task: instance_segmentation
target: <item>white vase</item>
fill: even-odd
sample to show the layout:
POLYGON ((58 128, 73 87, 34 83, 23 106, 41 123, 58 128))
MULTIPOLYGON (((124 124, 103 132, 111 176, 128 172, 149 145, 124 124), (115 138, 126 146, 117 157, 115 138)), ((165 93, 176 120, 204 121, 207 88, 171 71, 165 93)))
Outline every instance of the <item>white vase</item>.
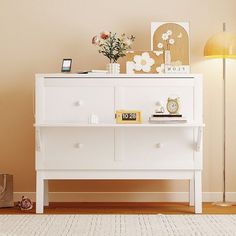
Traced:
POLYGON ((108 74, 119 74, 120 72, 120 64, 116 63, 111 63, 107 64, 107 70, 108 74))
POLYGON ((165 65, 170 65, 171 63, 171 54, 170 50, 165 50, 165 56, 164 54, 165 61, 165 65))

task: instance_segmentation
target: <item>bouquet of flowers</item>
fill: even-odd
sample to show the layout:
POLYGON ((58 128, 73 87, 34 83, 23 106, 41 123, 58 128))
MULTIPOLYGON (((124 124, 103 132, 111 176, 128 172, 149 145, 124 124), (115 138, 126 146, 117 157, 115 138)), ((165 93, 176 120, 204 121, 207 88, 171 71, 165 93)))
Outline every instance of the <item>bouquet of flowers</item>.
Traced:
POLYGON ((97 46, 98 48, 98 52, 102 54, 109 59, 110 63, 117 63, 118 59, 125 56, 127 54, 125 54, 128 49, 131 49, 131 46, 134 41, 135 37, 133 35, 129 36, 124 35, 123 33, 119 38, 116 33, 109 32, 107 31, 103 31, 98 35, 94 36, 92 40, 92 44, 97 46))

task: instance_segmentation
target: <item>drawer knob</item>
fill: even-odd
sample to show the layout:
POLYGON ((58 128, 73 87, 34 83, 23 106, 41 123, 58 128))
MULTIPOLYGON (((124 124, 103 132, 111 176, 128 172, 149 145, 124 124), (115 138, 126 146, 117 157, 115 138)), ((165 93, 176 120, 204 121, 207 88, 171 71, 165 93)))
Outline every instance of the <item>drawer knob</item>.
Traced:
POLYGON ((74 146, 75 148, 80 149, 85 145, 81 143, 76 143, 74 146))
POLYGON ((81 107, 83 105, 83 101, 81 100, 79 100, 75 102, 74 105, 79 107, 80 105, 81 107))
POLYGON ((156 148, 161 148, 165 145, 162 143, 157 143, 156 146, 156 148))

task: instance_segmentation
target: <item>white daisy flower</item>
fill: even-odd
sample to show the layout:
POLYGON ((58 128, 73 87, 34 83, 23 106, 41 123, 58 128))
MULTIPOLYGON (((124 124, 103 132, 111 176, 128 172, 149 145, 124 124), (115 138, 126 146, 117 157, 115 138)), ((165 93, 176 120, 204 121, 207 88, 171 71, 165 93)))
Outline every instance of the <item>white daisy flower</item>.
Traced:
POLYGON ((160 49, 163 48, 163 43, 158 43, 157 47, 160 49))
POLYGON ((167 39, 168 41, 169 35, 167 33, 163 33, 165 34, 162 34, 162 39, 166 41, 167 39))
POLYGON ((153 66, 155 62, 154 59, 151 58, 148 52, 144 52, 144 53, 141 54, 143 55, 138 55, 134 56, 134 60, 135 64, 134 65, 134 69, 137 71, 149 72, 151 71, 151 67, 153 66))
POLYGON ((169 30, 165 33, 170 36, 171 34, 172 36, 172 31, 170 30, 169 30))
POLYGON ((174 39, 170 39, 169 42, 169 44, 173 45, 175 42, 175 40, 174 39))
POLYGON ((159 56, 163 54, 163 51, 152 51, 157 55, 155 56, 159 56))

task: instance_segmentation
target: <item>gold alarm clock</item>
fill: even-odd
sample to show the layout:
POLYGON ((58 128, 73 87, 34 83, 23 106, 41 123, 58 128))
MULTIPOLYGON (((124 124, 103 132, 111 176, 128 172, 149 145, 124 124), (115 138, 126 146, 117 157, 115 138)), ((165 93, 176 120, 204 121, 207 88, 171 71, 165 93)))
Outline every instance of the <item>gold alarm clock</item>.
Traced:
POLYGON ((168 98, 166 107, 168 112, 171 114, 178 114, 180 106, 179 102, 179 98, 168 98))

